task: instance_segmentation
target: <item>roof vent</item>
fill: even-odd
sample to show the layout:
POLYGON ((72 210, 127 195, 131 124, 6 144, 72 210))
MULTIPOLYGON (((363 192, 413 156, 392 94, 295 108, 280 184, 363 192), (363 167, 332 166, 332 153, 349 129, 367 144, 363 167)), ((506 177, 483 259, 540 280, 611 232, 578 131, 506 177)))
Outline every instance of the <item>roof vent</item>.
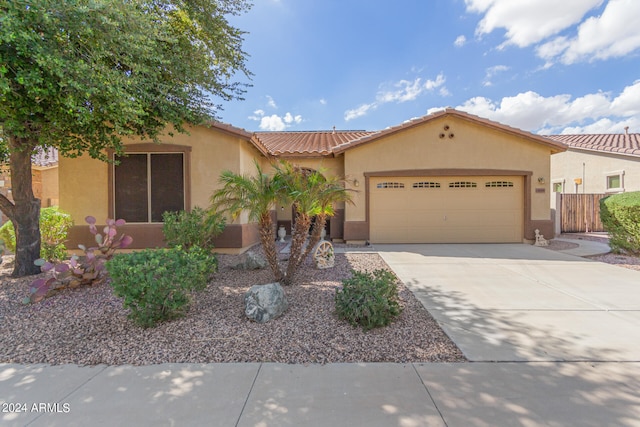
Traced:
POLYGON ((629 135, 628 130, 629 130, 629 126, 625 126, 624 128, 625 132, 626 137, 627 136, 629 135))
POLYGON ((333 126, 333 132, 331 133, 335 134, 336 132, 336 126, 333 126))

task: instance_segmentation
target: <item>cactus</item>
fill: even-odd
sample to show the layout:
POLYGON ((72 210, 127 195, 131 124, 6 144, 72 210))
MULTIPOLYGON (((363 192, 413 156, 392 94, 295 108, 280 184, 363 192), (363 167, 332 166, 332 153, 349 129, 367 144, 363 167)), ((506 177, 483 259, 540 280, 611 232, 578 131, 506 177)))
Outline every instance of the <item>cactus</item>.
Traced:
POLYGON ((23 300, 25 304, 38 302, 62 289, 71 288, 99 283, 106 277, 107 273, 104 264, 111 258, 117 250, 128 247, 133 241, 131 236, 122 234, 117 238, 117 227, 125 224, 125 220, 121 219, 116 220, 108 219, 101 235, 96 226, 96 219, 92 216, 88 216, 84 219, 89 225, 90 232, 95 236, 96 246, 87 247, 79 244, 78 248, 84 252, 84 257, 73 255, 68 262, 63 262, 54 264, 43 259, 36 260, 35 264, 41 267, 42 272, 51 272, 51 276, 34 280, 30 286, 30 295, 23 300))

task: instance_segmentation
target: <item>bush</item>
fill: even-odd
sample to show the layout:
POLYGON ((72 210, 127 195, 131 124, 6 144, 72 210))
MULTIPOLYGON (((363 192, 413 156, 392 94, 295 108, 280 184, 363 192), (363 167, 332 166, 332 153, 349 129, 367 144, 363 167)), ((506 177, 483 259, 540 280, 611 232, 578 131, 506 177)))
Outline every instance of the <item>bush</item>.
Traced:
POLYGON ((336 311, 339 317, 346 320, 353 325, 361 325, 365 331, 374 328, 388 325, 402 310, 398 299, 397 280, 393 273, 380 269, 372 273, 353 271, 353 276, 349 279, 343 281, 343 287, 337 291, 335 297, 336 311))
MULTIPOLYGON (((69 230, 73 225, 73 221, 70 214, 64 212, 57 207, 49 207, 40 209, 40 217, 39 224, 41 236, 41 246, 40 257, 49 261, 57 261, 67 258, 66 248, 64 244, 69 230)), ((16 245, 15 230, 12 222, 8 220, 0 229, 0 237, 5 243, 6 248, 15 253, 16 245)))
POLYGON ((189 293, 194 290, 201 290, 206 287, 210 275, 216 270, 217 264, 215 257, 205 250, 194 245, 188 253, 179 246, 171 249, 148 249, 138 252, 115 255, 106 265, 115 295, 124 299, 123 306, 131 310, 129 316, 137 325, 144 327, 152 327, 160 322, 184 316, 190 301, 189 293))
POLYGON ((166 242, 169 247, 173 247, 180 246, 188 251, 195 246, 205 249, 213 249, 213 239, 221 233, 225 227, 225 223, 224 218, 218 215, 211 215, 203 209, 195 206, 190 212, 183 211, 175 212, 163 212, 163 232, 166 242))
POLYGON ((634 254, 640 254, 640 192, 631 192, 612 195, 602 199, 600 203, 601 212, 600 210, 601 220, 605 229, 610 234, 610 246, 612 250, 616 252, 625 251, 634 254))

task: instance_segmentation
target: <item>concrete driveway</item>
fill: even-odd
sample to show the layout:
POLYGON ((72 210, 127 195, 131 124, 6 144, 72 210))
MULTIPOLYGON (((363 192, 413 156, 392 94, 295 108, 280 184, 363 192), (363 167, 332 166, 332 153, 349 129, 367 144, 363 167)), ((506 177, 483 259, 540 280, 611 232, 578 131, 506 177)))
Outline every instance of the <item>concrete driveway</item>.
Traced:
POLYGON ((376 249, 388 264, 421 301, 470 361, 532 362, 601 361, 640 361, 640 272, 601 263, 535 246, 519 244, 439 244, 435 245, 376 245, 376 249))

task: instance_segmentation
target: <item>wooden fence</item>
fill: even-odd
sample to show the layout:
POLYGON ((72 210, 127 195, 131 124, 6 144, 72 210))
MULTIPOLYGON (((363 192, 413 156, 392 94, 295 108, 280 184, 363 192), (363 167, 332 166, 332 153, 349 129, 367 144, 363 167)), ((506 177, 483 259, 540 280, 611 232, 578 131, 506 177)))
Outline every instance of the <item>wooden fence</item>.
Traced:
POLYGON ((561 208, 561 232, 571 233, 578 232, 594 232, 605 231, 602 223, 600 219, 600 200, 608 195, 606 194, 562 194, 560 206, 561 208))

